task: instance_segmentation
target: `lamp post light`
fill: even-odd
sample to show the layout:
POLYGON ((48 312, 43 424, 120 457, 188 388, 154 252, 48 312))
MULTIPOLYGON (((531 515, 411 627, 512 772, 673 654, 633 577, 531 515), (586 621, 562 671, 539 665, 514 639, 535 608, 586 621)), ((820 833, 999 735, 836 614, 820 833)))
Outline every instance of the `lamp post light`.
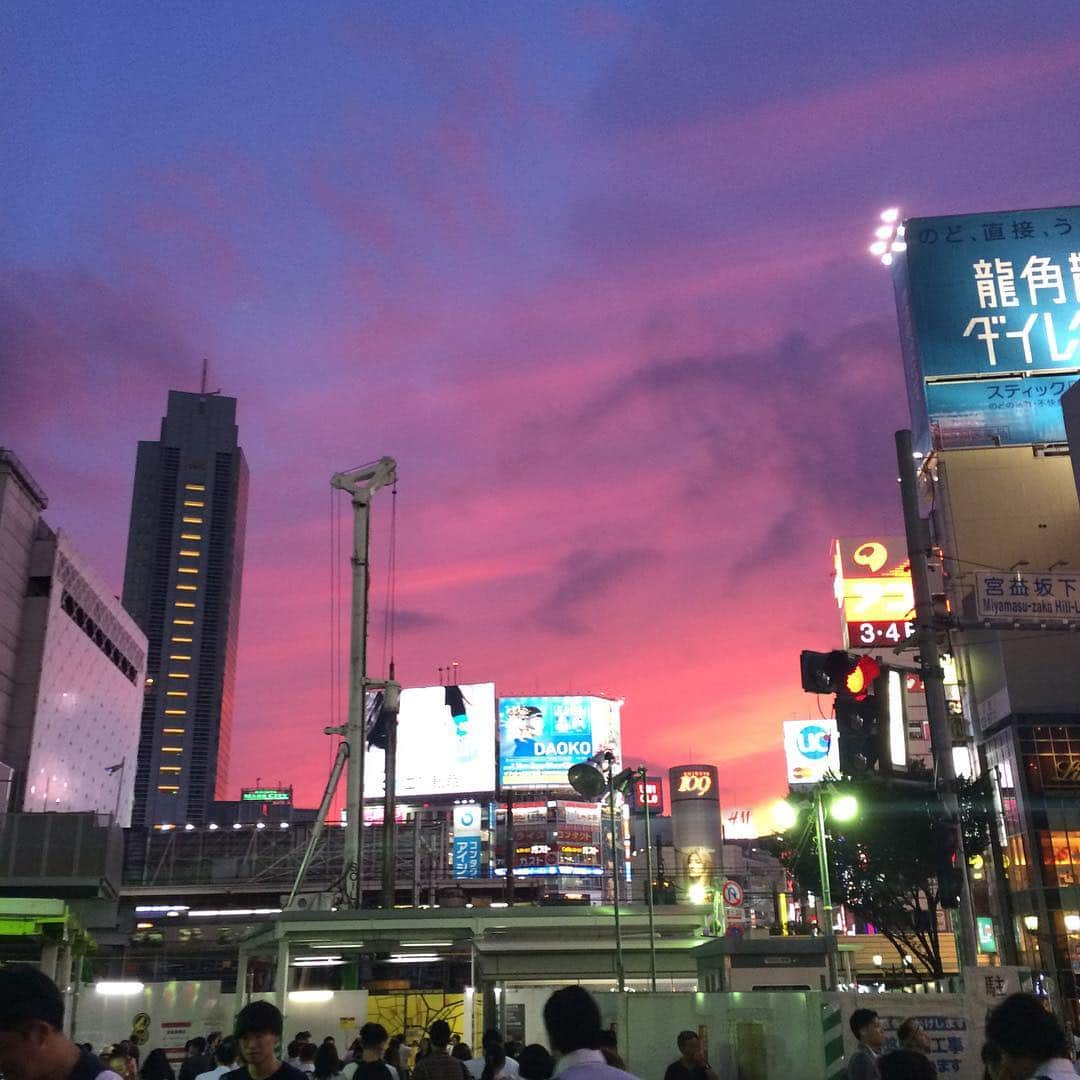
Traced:
MULTIPOLYGON (((836 990, 838 981, 837 948, 827 849, 826 816, 823 787, 818 784, 813 793, 813 812, 822 901, 823 933, 825 939, 828 989, 836 990)), ((854 796, 849 794, 840 794, 833 798, 829 806, 829 816, 838 823, 844 823, 854 820, 858 813, 858 803, 854 796)), ((791 830, 798 821, 798 808, 786 800, 780 800, 774 809, 775 825, 781 833, 791 830)))

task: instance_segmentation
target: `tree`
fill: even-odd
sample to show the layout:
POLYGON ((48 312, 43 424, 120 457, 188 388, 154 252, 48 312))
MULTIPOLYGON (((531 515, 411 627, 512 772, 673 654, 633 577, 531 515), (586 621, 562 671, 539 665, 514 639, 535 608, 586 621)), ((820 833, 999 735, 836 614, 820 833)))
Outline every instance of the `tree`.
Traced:
MULTIPOLYGON (((860 807, 856 819, 841 826, 827 820, 830 881, 834 905, 844 904, 859 919, 873 924, 903 955, 908 955, 931 979, 943 976, 938 927, 939 894, 934 874, 932 832, 936 824, 947 820, 942 803, 935 791, 875 778, 829 786, 855 796, 860 807)), ((813 794, 793 791, 788 800, 800 808, 799 825, 774 843, 775 853, 804 889, 820 894, 821 886, 813 821, 813 794)), ((968 857, 984 852, 990 843, 990 811, 984 783, 957 781, 965 848, 968 857)), ((830 794, 822 793, 828 807, 830 794)))

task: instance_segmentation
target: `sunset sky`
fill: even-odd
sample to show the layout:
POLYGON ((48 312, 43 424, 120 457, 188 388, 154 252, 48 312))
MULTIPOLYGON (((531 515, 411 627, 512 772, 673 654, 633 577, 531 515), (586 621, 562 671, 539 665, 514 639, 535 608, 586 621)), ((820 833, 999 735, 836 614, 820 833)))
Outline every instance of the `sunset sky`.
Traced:
MULTIPOLYGON (((500 694, 588 691, 622 695, 626 758, 655 766, 716 762, 726 805, 755 805, 785 790, 780 723, 816 708, 799 687, 798 651, 840 643, 827 546, 832 535, 894 530, 900 522, 891 435, 908 421, 889 276, 866 252, 878 211, 891 204, 917 215, 1074 204, 1080 145, 1080 8, 1073 4, 453 4, 15 4, 3 14, 5 151, 0 162, 0 434, 50 495, 48 515, 120 593, 137 440, 156 439, 169 388, 198 390, 201 358, 209 357, 210 387, 234 397, 251 475, 231 787, 291 780, 305 804, 318 800, 334 743, 320 732, 345 704, 345 681, 333 682, 332 523, 349 544, 348 500, 331 498, 329 475, 388 453, 399 461, 396 666, 403 683, 427 685, 455 658, 465 681, 495 680, 500 694)), ((371 659, 381 672, 390 493, 376 498, 371 659)), ((347 637, 348 569, 342 555, 341 631, 347 637)))

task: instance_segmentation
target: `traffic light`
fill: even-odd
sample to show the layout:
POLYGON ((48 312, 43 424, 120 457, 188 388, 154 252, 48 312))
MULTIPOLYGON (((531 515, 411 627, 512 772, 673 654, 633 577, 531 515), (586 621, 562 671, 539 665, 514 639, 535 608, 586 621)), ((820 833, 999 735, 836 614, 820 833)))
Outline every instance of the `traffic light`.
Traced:
POLYGON ((840 771, 843 776, 857 777, 874 770, 880 757, 879 722, 879 700, 873 696, 866 696, 861 699, 845 694, 837 694, 835 706, 839 745, 840 771))
POLYGON ((938 884, 938 903, 944 909, 959 909, 963 880, 963 870, 959 858, 959 826, 951 821, 943 820, 934 823, 932 830, 932 849, 934 873, 938 884))
POLYGON ((835 694, 840 690, 858 658, 841 650, 836 650, 826 653, 804 650, 800 657, 802 688, 808 692, 818 694, 835 694))

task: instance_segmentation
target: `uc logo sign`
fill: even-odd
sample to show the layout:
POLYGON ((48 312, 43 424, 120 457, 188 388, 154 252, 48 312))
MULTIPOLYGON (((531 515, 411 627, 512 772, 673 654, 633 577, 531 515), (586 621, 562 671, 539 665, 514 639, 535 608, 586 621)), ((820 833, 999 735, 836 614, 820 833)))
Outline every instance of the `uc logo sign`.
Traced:
POLYGON ((800 754, 809 760, 818 760, 828 757, 831 745, 831 734, 827 729, 817 725, 813 725, 802 728, 799 732, 796 741, 796 746, 800 754))
POLYGON ((692 794, 700 797, 705 795, 711 790, 712 782, 712 777, 709 773, 686 772, 680 775, 678 790, 679 794, 692 794))

